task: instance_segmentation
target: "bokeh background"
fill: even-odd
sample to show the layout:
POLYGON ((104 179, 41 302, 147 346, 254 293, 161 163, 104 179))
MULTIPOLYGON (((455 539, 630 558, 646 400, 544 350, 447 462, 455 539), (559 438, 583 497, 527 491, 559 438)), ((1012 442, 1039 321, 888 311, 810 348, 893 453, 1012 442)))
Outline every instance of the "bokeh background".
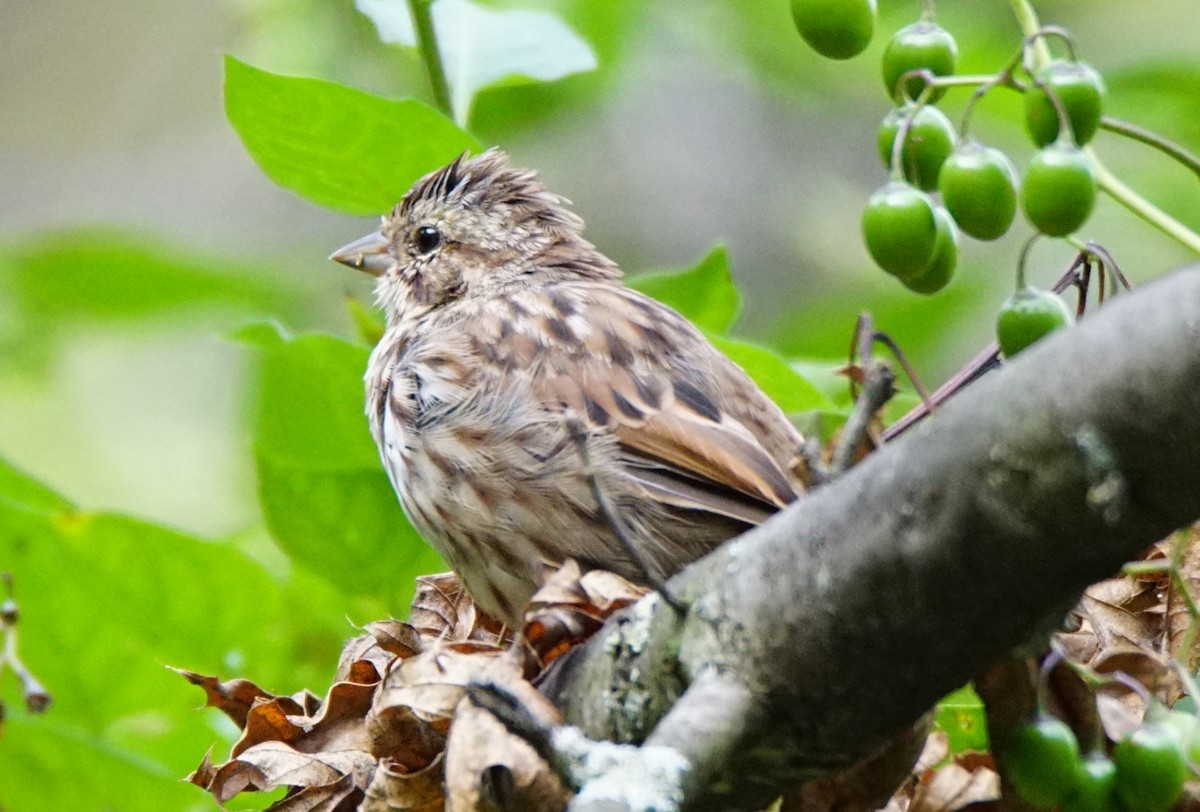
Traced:
MULTIPOLYGON (((0 456, 82 508, 140 517, 210 540, 238 539, 268 568, 288 566, 267 543, 256 495, 252 426, 260 378, 256 351, 232 336, 247 323, 270 319, 292 332, 354 333, 349 300, 370 301, 369 281, 325 259, 331 251, 375 224, 323 210, 270 183, 248 156, 222 114, 222 54, 272 71, 331 79, 388 97, 430 97, 416 54, 380 42, 373 24, 347 0, 214 0, 210 2, 0 0, 0 456), (210 281, 203 297, 194 293, 198 276, 210 281)), ((875 150, 875 127, 890 106, 878 74, 886 36, 920 14, 917 0, 883 0, 877 41, 852 62, 829 63, 807 50, 791 26, 786 0, 488 0, 486 6, 553 10, 593 46, 599 69, 547 84, 514 85, 486 91, 476 101, 469 127, 483 143, 498 143, 574 202, 592 240, 630 272, 689 267, 719 243, 726 244, 745 303, 738 334, 830 367, 845 356, 857 314, 865 310, 909 353, 927 384, 938 384, 990 340, 993 313, 1009 290, 1026 225, 996 243, 965 242, 955 283, 935 297, 918 297, 872 266, 858 237, 861 206, 886 177, 875 150)), ((1195 0, 1046 0, 1036 4, 1044 22, 1062 23, 1075 34, 1080 53, 1109 80, 1111 111, 1200 151, 1200 31, 1195 0)), ((1020 36, 1007 1, 942 0, 937 20, 959 38, 961 72, 994 71, 1016 50, 1020 36)), ((1102 133, 1094 145, 1114 171, 1194 229, 1200 228, 1195 177, 1140 146, 1102 133)), ((1083 234, 1108 246, 1134 281, 1151 278, 1194 256, 1104 199, 1083 234)), ((1016 94, 996 92, 980 106, 971 131, 1022 163, 1032 152, 1020 128, 1016 94)), ((1062 243, 1036 247, 1030 276, 1045 285, 1057 276, 1074 253, 1062 243)), ((956 120, 967 94, 959 90, 941 104, 956 120)), ((0 673, 0 694, 11 705, 18 694, 0 673)), ((133 723, 122 735, 146 734, 133 723)))

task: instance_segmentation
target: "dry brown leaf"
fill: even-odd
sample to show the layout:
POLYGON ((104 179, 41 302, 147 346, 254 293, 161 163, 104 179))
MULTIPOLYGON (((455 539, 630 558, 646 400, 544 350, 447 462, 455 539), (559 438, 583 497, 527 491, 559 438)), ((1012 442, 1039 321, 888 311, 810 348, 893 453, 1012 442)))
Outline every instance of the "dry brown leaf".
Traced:
POLYGON ((919 784, 908 808, 909 812, 956 812, 971 804, 1000 799, 1000 779, 996 772, 985 767, 969 770, 956 763, 951 763, 927 775, 929 779, 919 784))
POLYGON ((364 799, 357 812, 441 812, 445 807, 444 754, 439 753, 435 760, 423 769, 413 772, 405 772, 392 762, 384 760, 379 763, 373 777, 364 794, 364 799))
POLYGON ((481 674, 501 652, 497 649, 479 649, 467 652, 458 651, 447 645, 441 645, 416 656, 395 662, 376 692, 366 719, 371 751, 377 758, 392 760, 402 772, 412 773, 422 770, 435 760, 443 750, 456 707, 463 696, 465 686, 481 674))
POLYGON ((316 753, 303 753, 282 742, 270 741, 255 745, 218 769, 208 788, 219 803, 223 804, 240 792, 250 789, 269 791, 281 786, 319 788, 337 784, 347 777, 351 777, 356 788, 362 788, 369 782, 376 762, 362 750, 331 751, 316 753))
POLYGON ((294 723, 291 719, 302 718, 300 714, 289 713, 290 708, 284 705, 291 699, 284 697, 256 701, 248 713, 242 735, 231 750, 231 757, 236 758, 244 751, 261 743, 274 741, 289 742, 303 735, 304 731, 302 727, 294 723))
POLYGON ((289 794, 284 798, 269 807, 268 812, 348 812, 358 806, 357 802, 361 797, 361 790, 356 784, 352 775, 347 775, 332 783, 324 786, 305 787, 289 794))
POLYGON ((425 640, 412 625, 395 619, 368 623, 365 628, 369 636, 377 647, 388 654, 403 658, 409 657, 422 652, 426 647, 425 640))
MULTIPOLYGON (((1122 590, 1112 590, 1125 599, 1121 604, 1093 597, 1090 590, 1081 599, 1079 611, 1091 625, 1099 640, 1099 651, 1124 642, 1151 652, 1156 651, 1158 638, 1155 620, 1148 612, 1133 607, 1134 600, 1141 594, 1122 590)), ((1131 584, 1133 579, 1120 579, 1131 584)))
POLYGON ((511 634, 502 622, 479 609, 453 573, 417 577, 417 590, 412 604, 409 623, 428 642, 443 640, 458 642, 471 640, 499 646, 511 640, 511 634))
POLYGON ((210 747, 203 757, 201 762, 194 771, 187 776, 184 780, 200 787, 206 789, 210 786, 217 773, 217 768, 212 761, 212 747, 210 747))
MULTIPOLYGON (((396 621, 382 621, 368 624, 363 635, 351 639, 344 644, 335 674, 334 682, 351 681, 364 683, 378 680, 397 653, 385 647, 380 640, 381 636, 390 643, 386 633, 376 634, 377 627, 392 628, 389 624, 406 625, 396 621), (368 666, 374 673, 368 671, 368 666)), ((412 636, 417 637, 414 629, 412 636)))
POLYGON ((568 560, 559 568, 545 567, 543 584, 531 599, 522 631, 522 636, 542 669, 576 645, 591 637, 609 616, 646 595, 646 589, 635 585, 615 573, 594 569, 584 573, 576 561, 568 560))
POLYGON ((1144 705, 1133 691, 1121 690, 1116 693, 1104 691, 1099 692, 1096 698, 1096 706, 1098 715, 1106 736, 1113 741, 1118 741, 1138 727, 1141 723, 1144 710, 1144 705))
MULTIPOLYGON (((479 809, 518 809, 527 812, 561 812, 571 796, 527 743, 511 734, 489 713, 473 705, 464 698, 458 707, 447 745, 446 775, 447 809, 451 812, 468 812, 479 809)), ((523 679, 519 670, 509 659, 498 659, 485 670, 488 680, 503 686, 519 699, 533 716, 548 725, 561 724, 561 718, 556 708, 528 682, 523 679)))
MULTIPOLYGON (((273 694, 264 690, 249 680, 237 679, 221 682, 219 678, 168 666, 173 671, 204 690, 206 697, 206 707, 215 707, 222 711, 240 727, 245 727, 248 711, 259 699, 276 699, 273 694)), ((283 699, 294 703, 294 708, 291 712, 301 713, 303 708, 293 700, 283 699)))

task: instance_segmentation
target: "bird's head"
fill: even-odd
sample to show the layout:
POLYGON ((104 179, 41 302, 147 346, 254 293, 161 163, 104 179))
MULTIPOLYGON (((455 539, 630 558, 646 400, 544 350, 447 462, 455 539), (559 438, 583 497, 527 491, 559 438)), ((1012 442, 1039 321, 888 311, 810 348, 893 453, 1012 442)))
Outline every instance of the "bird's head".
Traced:
POLYGON ((618 277, 618 269, 580 236, 583 222, 567 208, 568 200, 547 191, 534 172, 511 167, 506 154, 495 147, 471 159, 463 155, 447 166, 420 178, 383 222, 380 229, 336 251, 330 258, 378 276, 376 296, 390 317, 412 309, 423 311, 466 297, 537 279, 575 275, 593 278, 618 277))

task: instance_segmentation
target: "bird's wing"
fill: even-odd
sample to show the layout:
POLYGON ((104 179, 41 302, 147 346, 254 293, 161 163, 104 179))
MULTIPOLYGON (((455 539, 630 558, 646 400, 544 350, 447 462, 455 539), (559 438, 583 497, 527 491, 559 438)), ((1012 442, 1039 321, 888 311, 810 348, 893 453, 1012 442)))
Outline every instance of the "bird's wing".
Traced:
POLYGON ((672 310, 633 291, 610 285, 560 285, 554 296, 542 292, 548 325, 538 340, 547 345, 537 358, 542 367, 535 376, 546 402, 571 409, 596 434, 610 433, 616 438, 625 472, 655 499, 677 507, 719 514, 753 525, 798 497, 802 487, 788 464, 801 447, 801 437, 778 409, 744 372, 713 347, 694 327, 672 310))

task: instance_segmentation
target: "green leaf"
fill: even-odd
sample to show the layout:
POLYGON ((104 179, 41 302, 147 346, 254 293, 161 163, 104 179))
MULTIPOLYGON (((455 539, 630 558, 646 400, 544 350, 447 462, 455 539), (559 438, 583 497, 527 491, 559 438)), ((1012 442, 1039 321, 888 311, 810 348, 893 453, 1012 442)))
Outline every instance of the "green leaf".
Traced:
POLYGON ((703 330, 719 334, 725 334, 735 321, 741 309, 741 297, 732 279, 725 248, 719 245, 691 269, 642 274, 627 280, 628 285, 675 309, 703 330))
POLYGON ((947 735, 952 754, 968 751, 986 752, 990 746, 984 704, 969 683, 943 698, 936 707, 935 722, 947 735))
POLYGON ((279 346, 290 337, 288 331, 284 327, 274 320, 264 320, 247 323, 241 326, 227 334, 230 339, 258 349, 273 349, 279 346))
POLYGON ((768 349, 752 343, 709 335, 710 340, 724 353, 742 368, 785 413, 791 414, 816 410, 831 411, 835 409, 834 404, 815 386, 790 367, 787 360, 768 349))
POLYGON ((435 553, 409 524, 382 469, 355 471, 327 471, 281 461, 260 453, 257 458, 261 506, 273 537, 294 561, 321 575, 346 594, 382 598, 397 613, 411 598, 415 576, 447 570, 435 553))
POLYGON ((265 353, 256 434, 256 450, 274 459, 319 470, 377 470, 382 475, 378 452, 370 435, 364 409, 365 399, 363 377, 369 353, 366 348, 329 335, 309 334, 290 339, 282 339, 265 353))
MULTIPOLYGON (((488 86, 519 81, 551 81, 573 74, 596 69, 597 62, 590 46, 555 15, 532 10, 491 10, 468 0, 438 0, 432 7, 433 21, 456 120, 466 124, 475 95, 488 86)), ((406 3, 401 0, 356 0, 356 7, 374 22, 383 41, 408 46, 416 45, 412 22, 406 3)))
POLYGON ((244 320, 248 314, 264 314, 303 310, 308 301, 293 283, 286 286, 260 267, 238 265, 158 240, 107 230, 80 228, 37 236, 0 252, 0 277, 8 302, 4 334, 0 336, 1 356, 10 362, 44 353, 72 328, 89 324, 129 324, 167 315, 177 318, 182 312, 219 318, 244 320))
POLYGON ((0 501, 7 501, 11 504, 38 511, 63 511, 71 508, 71 503, 50 488, 28 476, 11 465, 7 460, 0 458, 0 501))
POLYGON ((280 76, 252 67, 228 55, 225 61, 225 106, 227 117, 253 159, 272 181, 322 206, 357 215, 379 214, 392 208, 418 177, 449 162, 461 152, 481 149, 477 141, 436 110, 416 100, 388 100, 327 81, 280 76))
POLYGON ((26 665, 53 696, 48 712, 34 716, 24 708, 15 679, 0 679, 0 692, 7 714, 0 756, 0 799, 12 809, 97 809, 146 810, 202 808, 212 805, 198 789, 179 782, 216 740, 218 758, 230 744, 212 726, 220 720, 215 711, 197 711, 201 693, 162 666, 166 663, 227 676, 233 671, 283 693, 323 684, 349 630, 343 619, 344 601, 332 602, 309 590, 299 594, 228 543, 207 541, 123 516, 76 511, 48 489, 0 462, 0 567, 12 573, 15 596, 20 605, 19 652, 26 665))
POLYGON ((363 373, 367 363, 368 349, 328 335, 304 335, 265 349, 255 448, 261 506, 270 532, 293 560, 330 580, 348 594, 381 597, 399 605, 410 595, 414 576, 439 569, 437 558, 407 521, 383 469, 364 414, 363 373))

